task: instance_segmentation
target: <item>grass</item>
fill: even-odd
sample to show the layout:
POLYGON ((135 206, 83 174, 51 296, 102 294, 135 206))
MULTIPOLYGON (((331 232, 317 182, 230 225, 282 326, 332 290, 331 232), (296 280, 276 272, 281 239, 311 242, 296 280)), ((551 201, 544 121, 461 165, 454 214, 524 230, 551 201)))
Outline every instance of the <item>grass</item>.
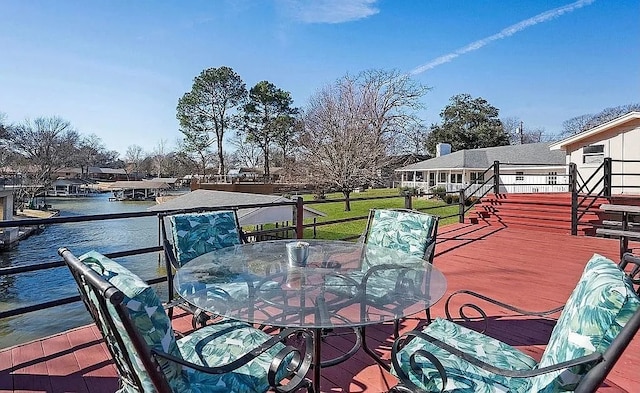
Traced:
MULTIPOLYGON (((399 195, 399 189, 372 189, 359 193, 351 193, 351 211, 345 211, 345 201, 335 202, 311 203, 304 205, 310 208, 324 213, 327 217, 317 217, 316 222, 320 223, 339 219, 361 217, 358 220, 321 226, 315 228, 316 233, 315 237, 321 239, 341 239, 354 238, 359 236, 364 232, 370 208, 404 208, 405 198, 399 195), (388 196, 390 199, 358 200, 364 198, 377 197, 388 196)), ((458 213, 458 205, 446 205, 443 201, 412 197, 412 207, 430 214, 446 216, 458 213)), ((326 200, 344 199, 343 195, 339 193, 326 194, 326 200)), ((457 216, 440 220, 440 225, 457 222, 457 216)), ((312 228, 306 228, 304 238, 314 238, 314 233, 312 228)), ((302 197, 307 202, 313 202, 313 195, 306 195, 302 197)), ((313 223, 312 219, 306 219, 305 224, 313 223)))

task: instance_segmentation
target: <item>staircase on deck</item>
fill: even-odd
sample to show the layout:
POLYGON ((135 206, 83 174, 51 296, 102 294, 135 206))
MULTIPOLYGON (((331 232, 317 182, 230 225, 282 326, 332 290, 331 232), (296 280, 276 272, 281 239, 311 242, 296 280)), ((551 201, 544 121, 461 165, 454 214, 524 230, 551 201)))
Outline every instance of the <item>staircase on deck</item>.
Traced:
MULTIPOLYGON (((490 194, 481 199, 469 213, 465 219, 465 222, 507 226, 542 228, 547 231, 557 233, 571 233, 571 193, 534 193, 526 194, 507 193, 503 194, 490 194)), ((583 197, 579 195, 578 200, 580 202, 579 215, 593 202, 592 206, 579 218, 578 229, 578 235, 595 235, 595 230, 601 223, 601 219, 598 214, 599 204, 610 203, 606 198, 598 197, 588 197, 583 201, 583 197)))

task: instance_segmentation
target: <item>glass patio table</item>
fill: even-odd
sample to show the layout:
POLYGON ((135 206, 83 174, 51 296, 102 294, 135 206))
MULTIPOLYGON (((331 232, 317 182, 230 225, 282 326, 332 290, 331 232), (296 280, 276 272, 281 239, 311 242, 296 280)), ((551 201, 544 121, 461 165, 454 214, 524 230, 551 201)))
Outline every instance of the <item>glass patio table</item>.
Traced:
POLYGON ((179 269, 175 277, 175 286, 179 295, 195 306, 221 316, 254 324, 282 327, 306 328, 313 331, 313 382, 315 391, 319 393, 320 369, 340 363, 358 350, 360 346, 379 363, 389 368, 366 344, 365 326, 401 319, 425 310, 439 300, 446 290, 446 280, 442 273, 424 260, 396 250, 359 243, 324 240, 293 240, 289 239, 242 244, 214 251, 195 258, 179 269), (356 335, 355 345, 340 358, 321 361, 321 339, 324 331, 342 327, 352 328, 356 335), (287 250, 287 244, 304 245, 299 242, 308 244, 306 260, 296 261, 287 250))

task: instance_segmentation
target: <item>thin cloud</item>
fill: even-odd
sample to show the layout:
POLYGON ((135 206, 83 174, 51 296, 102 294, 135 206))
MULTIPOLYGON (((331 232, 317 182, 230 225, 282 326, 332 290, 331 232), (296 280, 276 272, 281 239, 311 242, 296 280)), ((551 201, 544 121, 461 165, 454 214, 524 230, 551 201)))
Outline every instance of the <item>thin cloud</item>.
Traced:
POLYGON ((521 31, 530 27, 556 18, 588 5, 592 4, 596 0, 580 0, 568 5, 544 12, 533 17, 510 26, 493 35, 474 42, 451 53, 439 57, 410 71, 410 74, 414 75, 422 73, 435 67, 449 62, 460 56, 469 52, 477 50, 485 46, 494 41, 500 40, 511 36, 521 31))
POLYGON ((286 11, 292 18, 305 23, 325 23, 332 24, 348 22, 366 18, 379 13, 379 9, 374 6, 378 0, 284 0, 279 2, 285 7, 286 11))

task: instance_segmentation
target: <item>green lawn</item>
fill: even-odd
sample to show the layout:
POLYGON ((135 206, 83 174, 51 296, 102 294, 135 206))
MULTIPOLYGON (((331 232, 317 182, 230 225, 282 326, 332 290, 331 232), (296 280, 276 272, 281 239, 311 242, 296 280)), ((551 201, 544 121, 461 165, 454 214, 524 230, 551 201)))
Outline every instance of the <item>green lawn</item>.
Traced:
MULTIPOLYGON (((305 204, 310 208, 325 213, 327 217, 319 217, 316 222, 325 222, 343 218, 364 217, 360 220, 323 226, 316 228, 316 237, 320 239, 343 239, 358 236, 364 231, 369 210, 373 208, 404 208, 404 197, 399 196, 399 189, 374 189, 351 194, 351 211, 344 212, 345 202, 336 202, 312 204, 305 204), (363 200, 357 198, 378 197, 380 196, 389 196, 394 197, 387 199, 363 200)), ((447 205, 439 200, 412 197, 413 209, 435 208, 422 211, 441 216, 446 216, 458 213, 458 205, 447 205)), ((458 217, 451 217, 440 221, 440 225, 458 222, 458 217)), ((341 193, 326 194, 327 200, 344 198, 341 193)), ((304 238, 313 238, 313 229, 305 229, 304 238)), ((313 201, 313 195, 306 195, 302 197, 306 201, 313 201)), ((305 224, 313 223, 313 220, 305 220, 305 224)))

